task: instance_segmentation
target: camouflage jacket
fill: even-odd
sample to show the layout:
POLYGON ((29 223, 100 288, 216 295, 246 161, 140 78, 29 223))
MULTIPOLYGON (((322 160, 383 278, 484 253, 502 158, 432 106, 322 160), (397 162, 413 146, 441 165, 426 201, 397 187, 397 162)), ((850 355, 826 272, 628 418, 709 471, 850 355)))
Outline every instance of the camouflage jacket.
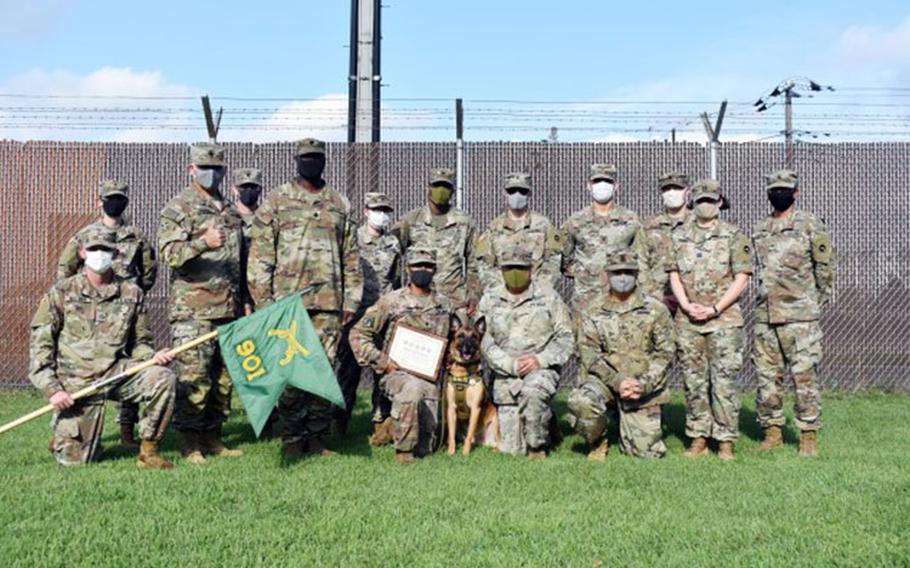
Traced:
POLYGON ((357 361, 362 366, 370 366, 378 373, 382 373, 388 364, 389 358, 385 351, 397 324, 403 324, 437 336, 448 338, 451 326, 453 307, 449 300, 434 293, 424 296, 418 296, 406 287, 382 295, 376 303, 368 308, 362 318, 354 325, 349 334, 350 345, 357 361))
POLYGON ((478 307, 479 317, 485 318, 487 331, 482 339, 481 346, 485 359, 496 376, 511 378, 518 377, 516 357, 526 354, 535 354, 542 368, 557 370, 569 360, 574 350, 574 328, 569 310, 556 291, 547 285, 538 285, 532 282, 531 287, 519 296, 512 295, 502 283, 485 293, 478 307))
POLYGON ((249 262, 249 256, 252 234, 252 229, 255 218, 255 213, 249 214, 240 213, 242 224, 242 232, 240 274, 240 295, 243 306, 253 305, 253 301, 249 291, 247 279, 247 270, 249 262))
POLYGON ((118 252, 113 265, 114 272, 120 278, 133 280, 144 292, 148 292, 154 285, 158 270, 155 252, 153 248, 135 225, 124 223, 116 228, 108 228, 100 219, 79 230, 65 245, 58 264, 57 279, 63 279, 77 274, 83 266, 83 259, 78 255, 82 245, 100 234, 113 233, 118 252))
MULTIPOLYGON (((665 269, 669 272, 678 272, 689 301, 706 306, 713 306, 721 299, 739 273, 752 274, 751 260, 752 254, 748 237, 734 225, 718 220, 716 225, 709 229, 702 228, 694 221, 680 227, 672 233, 672 255, 665 269)), ((717 317, 703 322, 690 320, 682 309, 676 313, 677 322, 693 326, 704 334, 728 327, 742 327, 744 322, 741 308, 737 300, 717 317)))
POLYGON ((256 305, 261 306, 293 293, 312 287, 302 298, 307 310, 333 312, 356 312, 361 300, 363 283, 355 227, 351 219, 350 205, 346 198, 327 186, 318 192, 310 192, 295 181, 291 181, 271 191, 257 212, 253 228, 249 264, 247 274, 250 291, 256 305))
POLYGON ((668 371, 675 353, 675 330, 669 311, 660 301, 636 291, 628 302, 619 302, 607 295, 588 311, 582 312, 578 347, 580 362, 589 373, 616 391, 624 378, 633 377, 643 385, 643 396, 638 402, 622 401, 625 408, 640 408, 668 402, 670 396, 666 390, 668 371))
POLYGON ((687 222, 693 219, 693 215, 688 209, 684 209, 684 215, 679 218, 674 218, 664 212, 651 216, 644 221, 643 226, 647 240, 647 256, 652 289, 665 296, 671 296, 673 293, 670 287, 668 274, 666 270, 667 266, 671 261, 672 249, 672 232, 687 222))
POLYGON ((818 320, 832 295, 834 286, 835 252, 828 230, 820 220, 809 212, 796 210, 786 219, 765 218, 755 226, 752 237, 759 283, 756 310, 757 321, 771 324, 818 320))
POLYGON ((652 294, 647 262, 647 240, 641 223, 636 213, 615 204, 605 216, 595 214, 591 205, 571 215, 564 226, 565 237, 562 260, 562 269, 567 276, 574 279, 573 303, 575 307, 588 305, 602 294, 607 285, 607 278, 604 269, 608 255, 617 249, 632 248, 639 256, 640 271, 639 276, 639 286, 647 293, 652 294))
POLYGON ((363 294, 360 310, 363 311, 378 300, 381 295, 399 287, 401 276, 401 259, 400 244, 397 237, 388 232, 378 236, 371 235, 366 225, 362 225, 357 232, 360 255, 361 268, 363 275, 363 294))
POLYGON ((171 321, 194 319, 209 320, 236 317, 240 312, 241 304, 240 291, 241 273, 242 221, 235 207, 227 201, 214 199, 191 185, 170 201, 162 212, 158 232, 158 243, 161 257, 171 268, 170 289, 171 321), (214 226, 223 229, 226 241, 219 249, 209 249, 203 237, 204 231, 214 226))
POLYGON ((419 246, 436 250, 437 269, 433 279, 434 286, 437 291, 451 300, 458 307, 477 302, 480 295, 480 285, 474 252, 476 239, 473 221, 470 216, 453 206, 446 214, 437 216, 432 214, 428 204, 409 213, 398 222, 392 232, 399 237, 402 251, 406 253, 411 246, 419 246))
POLYGON ((96 289, 81 271, 75 275, 56 282, 42 300, 31 323, 30 364, 29 376, 32 383, 48 397, 61 389, 74 392, 107 375, 118 361, 125 359, 144 360, 151 358, 155 353, 142 290, 133 282, 115 277, 111 283, 96 289))
POLYGON ((516 246, 532 253, 534 278, 537 283, 545 283, 555 288, 560 278, 562 243, 562 234, 544 215, 531 211, 521 219, 515 219, 507 212, 494 219, 478 240, 475 252, 480 281, 485 291, 502 283, 499 264, 499 254, 508 247, 516 246))

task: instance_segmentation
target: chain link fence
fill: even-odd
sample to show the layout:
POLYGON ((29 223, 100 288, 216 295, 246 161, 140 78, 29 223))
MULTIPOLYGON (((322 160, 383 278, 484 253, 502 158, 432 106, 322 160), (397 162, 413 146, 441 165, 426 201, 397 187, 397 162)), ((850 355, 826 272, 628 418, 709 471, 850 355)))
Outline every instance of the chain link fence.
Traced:
MULTIPOLYGON (((908 303, 910 208, 910 143, 846 143, 796 146, 795 165, 802 179, 800 205, 824 218, 831 229, 839 255, 835 301, 824 319, 826 355, 819 372, 824 388, 854 391, 871 388, 910 390, 910 314, 908 303)), ((160 213, 166 202, 188 184, 188 147, 182 144, 62 143, 0 141, 0 181, 7 201, 0 214, 0 386, 27 386, 29 322, 41 296, 52 282, 59 254, 70 235, 98 215, 97 186, 100 179, 111 176, 129 182, 132 200, 126 214, 153 241, 160 213)), ((584 186, 590 163, 613 162, 620 168, 617 201, 647 217, 662 207, 656 181, 664 171, 679 170, 699 179, 707 172, 708 150, 704 145, 691 143, 488 143, 466 143, 463 205, 481 229, 504 208, 503 176, 510 171, 531 171, 533 179, 532 207, 560 224, 589 201, 584 186)), ((357 212, 367 191, 382 191, 393 197, 397 216, 424 203, 429 168, 455 165, 455 143, 401 143, 355 144, 333 143, 328 146, 327 181, 348 196, 357 212)), ((718 174, 732 205, 725 217, 747 231, 769 211, 761 176, 781 166, 784 146, 776 143, 727 143, 719 150, 718 174)), ((293 176, 292 143, 257 144, 227 144, 227 160, 232 167, 258 167, 264 170, 266 188, 278 185, 293 176)), ((149 299, 153 328, 160 347, 169 342, 167 316, 168 269, 163 265, 149 299)), ((754 371, 748 362, 740 375, 743 385, 754 384, 754 371)), ((751 286, 744 300, 750 317, 754 290, 751 286)), ((573 382, 573 368, 565 369, 566 384, 573 382)))

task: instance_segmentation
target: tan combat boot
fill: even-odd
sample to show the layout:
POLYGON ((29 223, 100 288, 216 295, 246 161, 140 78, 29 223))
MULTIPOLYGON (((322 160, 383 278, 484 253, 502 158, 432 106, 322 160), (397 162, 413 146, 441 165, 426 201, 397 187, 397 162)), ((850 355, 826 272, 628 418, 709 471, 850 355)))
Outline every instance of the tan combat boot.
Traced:
POLYGON ((547 454, 545 450, 539 449, 541 450, 532 450, 528 451, 528 461, 542 461, 547 458, 547 454))
POLYGON ((709 451, 707 445, 707 441, 705 437, 697 437, 692 439, 690 447, 684 452, 683 456, 687 458, 692 459, 708 455, 709 451))
POLYGON ((609 444, 607 439, 603 439, 598 445, 589 451, 587 458, 589 461, 604 462, 608 454, 609 448, 609 444))
POLYGON ((778 426, 770 426, 764 429, 764 440, 758 445, 758 450, 763 451, 767 451, 783 447, 783 442, 781 428, 778 426))
POLYGON ((211 455, 223 457, 239 457, 243 455, 243 451, 236 449, 230 449, 224 446, 222 442, 222 426, 220 425, 214 429, 203 432, 200 437, 200 449, 204 455, 211 455))
POLYGON ((199 433, 195 431, 188 430, 180 432, 181 439, 180 446, 181 456, 189 463, 195 465, 205 465, 207 461, 200 450, 199 445, 199 433))
POLYGON ((406 452, 396 451, 396 457, 395 455, 396 462, 402 465, 410 465, 415 463, 416 459, 412 452, 406 452))
POLYGON ((379 423, 374 423, 374 432, 370 439, 370 444, 375 447, 379 447, 391 443, 393 440, 394 420, 390 417, 379 423))
POLYGON ((174 468, 174 465, 160 455, 157 441, 141 440, 140 451, 137 461, 137 467, 145 469, 150 469, 165 470, 174 468))
POLYGON ((327 448, 318 437, 311 437, 307 443, 307 453, 314 454, 324 457, 329 457, 338 455, 337 453, 327 448))
POLYGON ((735 460, 734 449, 734 443, 731 441, 719 441, 718 458, 723 461, 731 461, 735 460))
POLYGON ((120 446, 127 449, 136 449, 140 447, 134 436, 134 425, 130 423, 119 424, 120 434, 120 446))
POLYGON ((799 455, 803 457, 817 457, 818 453, 817 446, 817 431, 803 431, 800 436, 799 455))

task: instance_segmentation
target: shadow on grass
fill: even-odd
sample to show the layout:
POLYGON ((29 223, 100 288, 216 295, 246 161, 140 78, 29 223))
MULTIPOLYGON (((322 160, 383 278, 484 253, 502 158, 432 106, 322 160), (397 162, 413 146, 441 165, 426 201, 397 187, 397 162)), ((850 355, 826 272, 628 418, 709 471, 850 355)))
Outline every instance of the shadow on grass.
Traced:
MULTIPOLYGON (((739 423, 741 433, 752 440, 758 442, 762 441, 764 437, 762 429, 758 421, 757 412, 751 408, 743 407, 740 413, 740 419, 739 423)), ((785 444, 797 444, 799 440, 799 434, 790 425, 785 425, 782 429, 783 440, 785 444)))

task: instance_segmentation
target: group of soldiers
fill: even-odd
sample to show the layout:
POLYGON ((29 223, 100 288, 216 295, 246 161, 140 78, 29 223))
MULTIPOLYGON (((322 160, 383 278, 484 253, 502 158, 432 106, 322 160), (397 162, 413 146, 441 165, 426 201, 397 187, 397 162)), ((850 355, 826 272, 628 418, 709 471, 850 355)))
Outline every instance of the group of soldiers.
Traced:
POLYGON ((759 278, 753 358, 758 374, 757 416, 765 434, 760 449, 781 447, 783 381, 788 369, 796 385, 795 411, 802 455, 816 455, 821 408, 815 371, 821 355, 820 316, 832 293, 835 255, 829 235, 820 219, 795 207, 800 187, 796 172, 784 169, 769 176, 765 187, 773 211, 748 235, 718 217, 727 204, 720 183, 670 172, 658 180, 665 210, 645 221, 616 202, 620 187, 617 169, 610 164, 592 164, 586 188, 592 202, 560 227, 530 208, 533 183, 528 173, 508 173, 503 182, 504 211, 478 236, 472 218, 454 204, 455 174, 445 167, 430 171, 426 204, 393 223, 393 201, 382 193, 367 193, 361 224, 346 198, 324 181, 325 143, 306 138, 295 145, 296 177, 262 197, 262 171, 251 167, 233 170, 231 200, 221 188, 226 172, 224 149, 211 143, 191 146, 189 171, 192 181, 161 211, 156 250, 124 217, 130 189, 122 182, 106 180, 100 183, 101 219, 80 230, 64 248, 57 281, 40 304, 32 323, 30 378, 56 408, 50 449, 61 465, 83 464, 97 457, 106 398, 118 401, 121 444, 139 447, 139 466, 160 469, 174 467, 158 451, 171 415, 185 462, 204 465, 209 457, 242 455, 222 443, 222 426, 230 412, 231 382, 214 341, 176 355, 153 349, 144 296, 155 282, 158 256, 170 269, 170 325, 175 344, 182 344, 298 291, 327 354, 336 365, 348 408, 341 410, 307 392, 288 386, 266 428, 280 432, 287 458, 334 454, 322 442, 333 425, 344 435, 363 367, 373 375, 373 445, 394 444, 397 461, 406 464, 432 452, 437 444, 442 380, 429 381, 404 368, 387 354, 390 338, 400 324, 446 339, 466 322, 486 329, 480 344, 488 388, 498 412, 502 451, 544 460, 555 442, 552 404, 564 365, 577 356, 579 381, 569 395, 569 422, 589 445, 589 459, 603 461, 609 450, 607 428, 614 416, 621 451, 639 457, 663 457, 662 405, 669 401, 667 378, 674 360, 682 370, 686 399, 687 458, 706 455, 714 439, 720 459, 731 460, 738 433, 739 403, 735 381, 744 357, 743 313, 738 301, 755 271, 759 278), (73 401, 72 392, 148 358, 156 364, 97 395, 73 401), (563 275, 575 284, 568 305, 556 290, 563 275))

